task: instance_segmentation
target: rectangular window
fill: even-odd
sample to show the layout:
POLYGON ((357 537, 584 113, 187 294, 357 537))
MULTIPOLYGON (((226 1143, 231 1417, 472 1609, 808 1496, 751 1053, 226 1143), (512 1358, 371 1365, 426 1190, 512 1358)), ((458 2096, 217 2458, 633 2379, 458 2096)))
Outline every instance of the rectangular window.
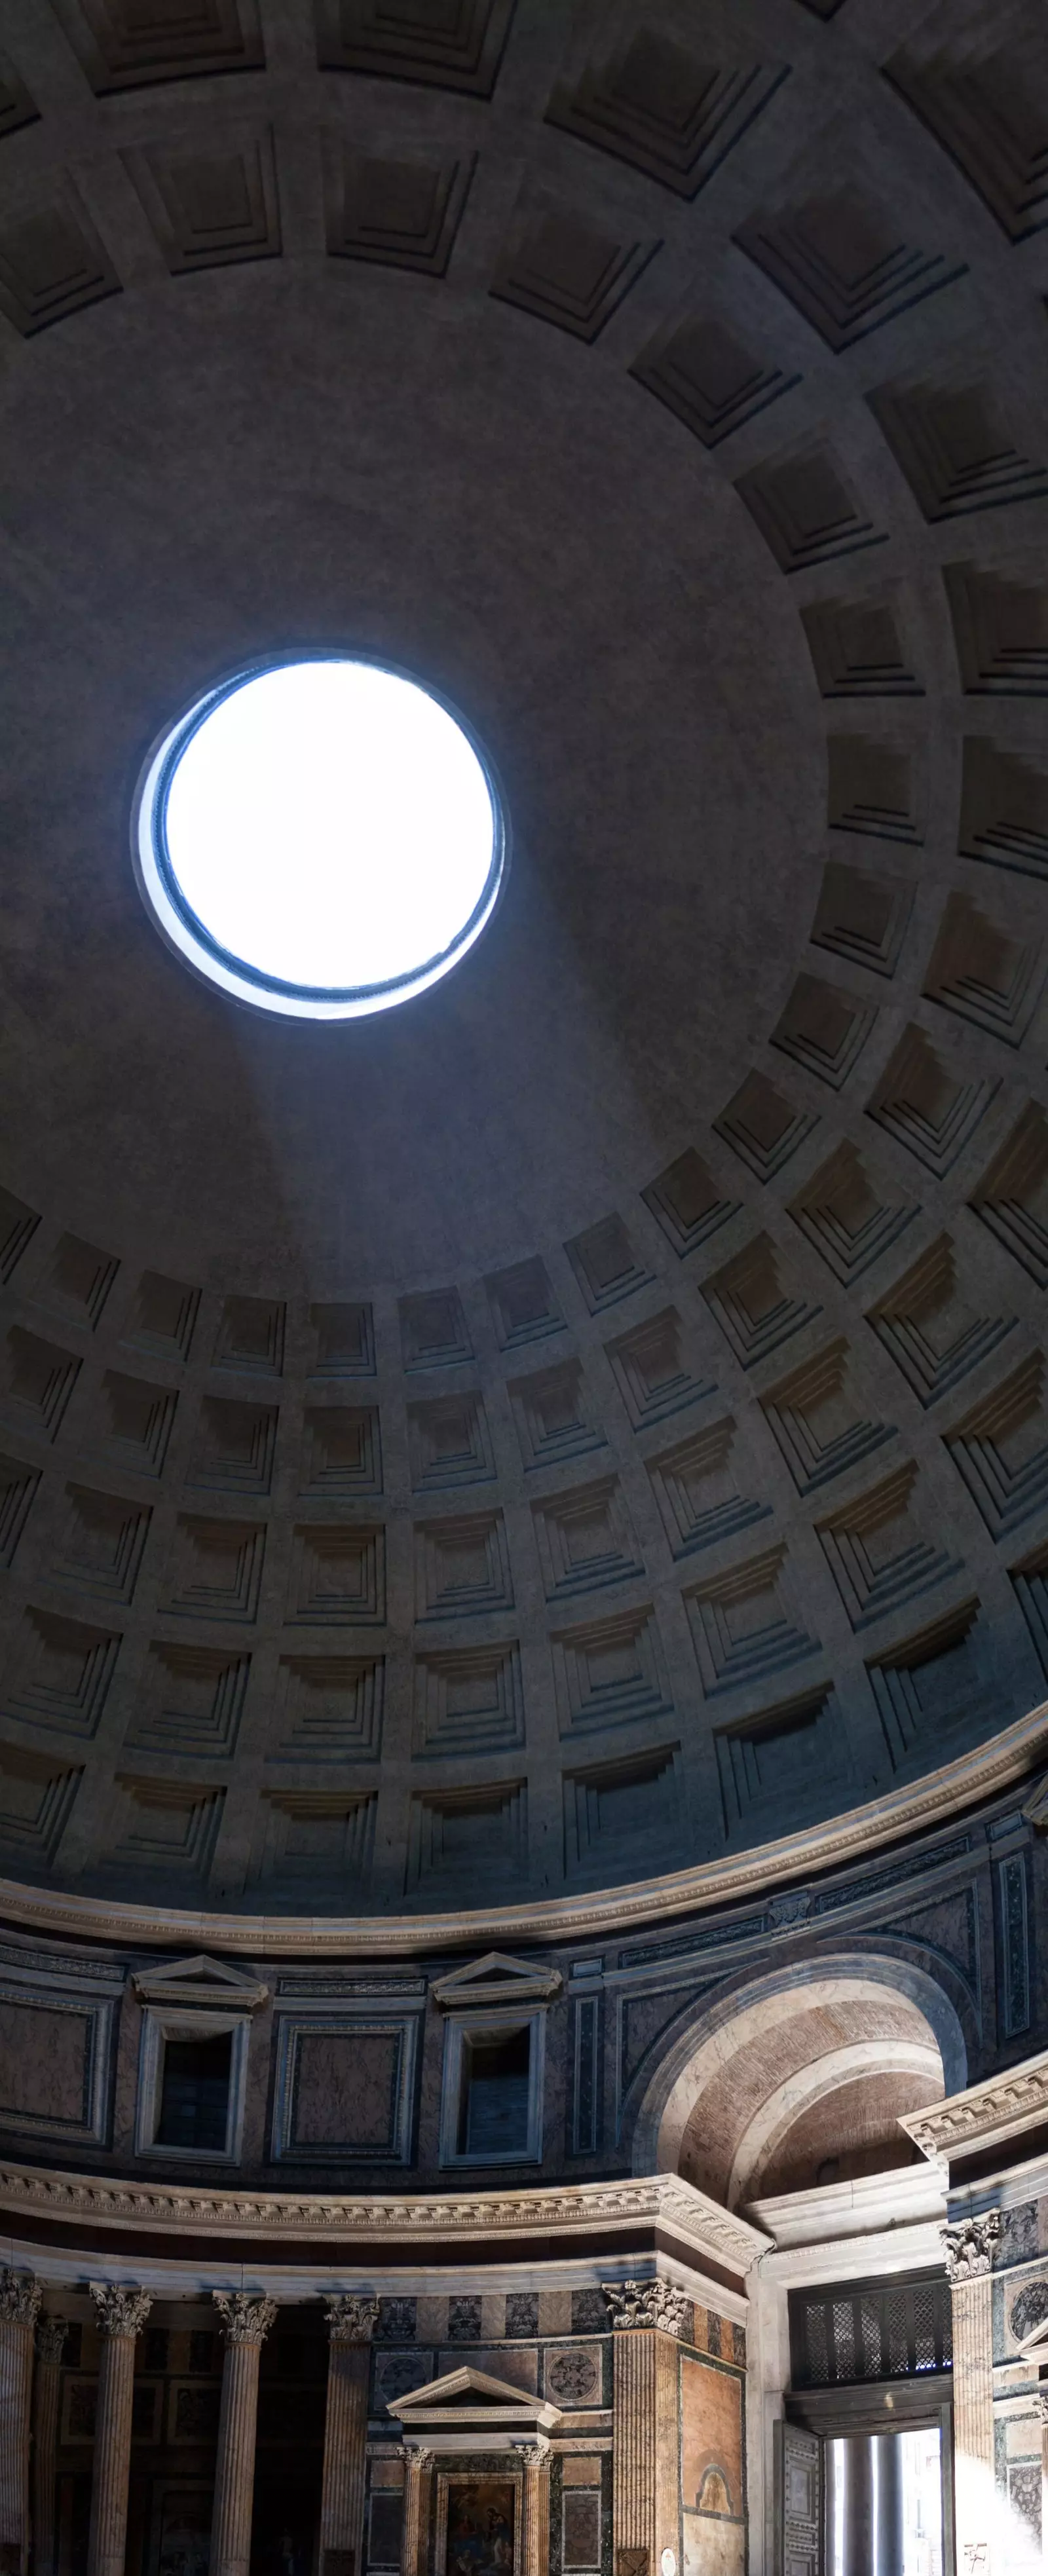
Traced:
POLYGON ((232 2036, 228 2032, 214 2036, 177 2040, 170 2037, 164 2041, 160 2108, 155 2137, 157 2145, 221 2152, 226 2144, 231 2068, 232 2036))
POLYGON ((465 2038, 463 2050, 463 2076, 458 2151, 467 2155, 500 2157, 528 2151, 531 2025, 513 2031, 465 2038))

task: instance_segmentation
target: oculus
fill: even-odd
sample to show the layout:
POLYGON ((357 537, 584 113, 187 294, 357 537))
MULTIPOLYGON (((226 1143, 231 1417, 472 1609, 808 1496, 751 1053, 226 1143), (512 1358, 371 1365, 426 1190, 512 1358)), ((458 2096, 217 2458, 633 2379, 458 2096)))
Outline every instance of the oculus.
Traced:
POLYGON ((255 662, 196 698, 154 747, 138 785, 132 835, 135 869, 145 904, 164 938, 193 970, 243 1004, 297 1019, 345 1020, 394 1007, 446 976, 479 937, 499 897, 509 853, 502 804, 490 765, 460 716, 415 678, 365 658, 319 653, 255 662))

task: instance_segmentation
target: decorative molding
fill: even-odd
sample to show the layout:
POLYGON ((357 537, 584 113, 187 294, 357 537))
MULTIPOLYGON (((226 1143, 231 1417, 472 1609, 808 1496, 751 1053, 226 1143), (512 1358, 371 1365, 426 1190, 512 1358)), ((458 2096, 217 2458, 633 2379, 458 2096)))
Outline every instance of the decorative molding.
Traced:
POLYGON ((224 2013, 237 2006, 252 2012, 266 2001, 269 1990, 266 1984, 252 1979, 226 1963, 198 1953, 177 1961, 134 1974, 132 1980, 135 1992, 141 2001, 165 2006, 183 2004, 199 2009, 212 2003, 224 2013))
POLYGON ((228 2293, 216 2289, 211 2296, 222 2318, 227 2343, 231 2345, 261 2345, 277 2314, 278 2303, 273 2299, 241 2292, 228 2293))
POLYGON ((379 2299, 351 2294, 337 2294, 326 2299, 327 2321, 331 2344, 365 2345, 370 2343, 380 2312, 379 2299))
POLYGON ((41 2285, 32 2274, 5 2267, 0 2276, 0 2323, 22 2325, 32 2328, 36 2322, 42 2295, 41 2285))
POLYGON ((96 2331, 107 2336, 138 2335, 147 2320, 153 2304, 153 2293, 130 2288, 122 2288, 109 2283, 90 2282, 88 2286, 95 2309, 96 2331))
POLYGON ((670 2231, 699 2258, 744 2273, 767 2244, 766 2235, 676 2176, 627 2177, 615 2182, 490 2192, 464 2190, 424 2196, 382 2198, 333 2194, 247 2193, 239 2190, 117 2181, 8 2164, 0 2166, 0 2206, 12 2215, 32 2212, 55 2221, 154 2232, 160 2227, 173 2237, 211 2235, 221 2238, 390 2237, 407 2244, 443 2239, 452 2251, 457 2240, 481 2237, 492 2243, 507 2238, 601 2236, 618 2229, 627 2233, 646 2223, 670 2231))
POLYGON ((542 1938, 577 1940, 583 1932, 633 1928, 681 1913, 703 1911, 847 1864, 903 1837, 940 1826, 953 1816, 1025 1779, 1048 1759, 1048 1702, 1041 1703, 990 1740, 909 1784, 817 1825, 740 1852, 614 1889, 508 1906, 385 1917, 252 1915, 140 1906, 0 1880, 0 1916, 59 1937, 169 1945, 194 1933, 225 1951, 277 1957, 415 1957, 424 1944, 542 1938))
POLYGON ((994 2250, 1000 2234, 1001 2216, 999 2211, 992 2210, 944 2227, 941 2232, 948 2278, 951 2286, 989 2274, 992 2268, 994 2250))
POLYGON ((552 1999, 562 1984, 561 1971, 529 1965, 496 1951, 490 1952, 435 1981, 429 1989, 433 1999, 442 2009, 461 2008, 472 2003, 486 2007, 552 1999))
POLYGON ((634 2281, 604 2285, 604 2293, 614 2330, 638 2328, 658 2328, 669 2334, 690 2339, 693 2332, 693 2302, 678 2285, 657 2277, 651 2281, 634 2281))
POLYGON ((900 2124, 928 2158, 943 2157, 973 2143, 1001 2143, 1026 2128, 1043 2122, 1048 2111, 1048 2051, 922 2111, 901 2115, 900 2124))

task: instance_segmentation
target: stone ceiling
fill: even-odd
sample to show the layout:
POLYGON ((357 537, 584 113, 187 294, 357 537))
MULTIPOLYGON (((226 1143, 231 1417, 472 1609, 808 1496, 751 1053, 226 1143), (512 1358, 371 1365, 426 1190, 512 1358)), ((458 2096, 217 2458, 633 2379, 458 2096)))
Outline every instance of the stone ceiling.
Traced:
POLYGON ((0 1037, 4 1111, 0 1749, 10 1873, 171 1901, 390 1910, 620 1883, 838 1810, 932 1768, 1043 1698, 1048 1670, 1048 1416, 1040 1339, 1048 1271, 1048 426, 1048 44, 1035 0, 724 0, 647 6, 443 0, 0 0, 0 371, 6 727, 0 1037), (149 928, 131 876, 128 805, 149 742, 190 695, 251 654, 302 644, 354 645, 412 667, 463 707, 502 775, 515 846, 505 901, 462 969, 402 1013, 312 1031, 242 1013, 186 974, 149 928))

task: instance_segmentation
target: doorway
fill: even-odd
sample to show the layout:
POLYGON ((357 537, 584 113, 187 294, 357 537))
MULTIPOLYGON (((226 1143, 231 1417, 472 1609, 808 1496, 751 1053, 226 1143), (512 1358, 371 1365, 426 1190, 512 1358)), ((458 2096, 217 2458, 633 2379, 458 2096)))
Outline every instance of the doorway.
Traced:
POLYGON ((938 2424, 889 2432, 855 2433, 828 2439, 824 2446, 824 2576, 944 2576, 942 2490, 942 2434, 938 2424))

